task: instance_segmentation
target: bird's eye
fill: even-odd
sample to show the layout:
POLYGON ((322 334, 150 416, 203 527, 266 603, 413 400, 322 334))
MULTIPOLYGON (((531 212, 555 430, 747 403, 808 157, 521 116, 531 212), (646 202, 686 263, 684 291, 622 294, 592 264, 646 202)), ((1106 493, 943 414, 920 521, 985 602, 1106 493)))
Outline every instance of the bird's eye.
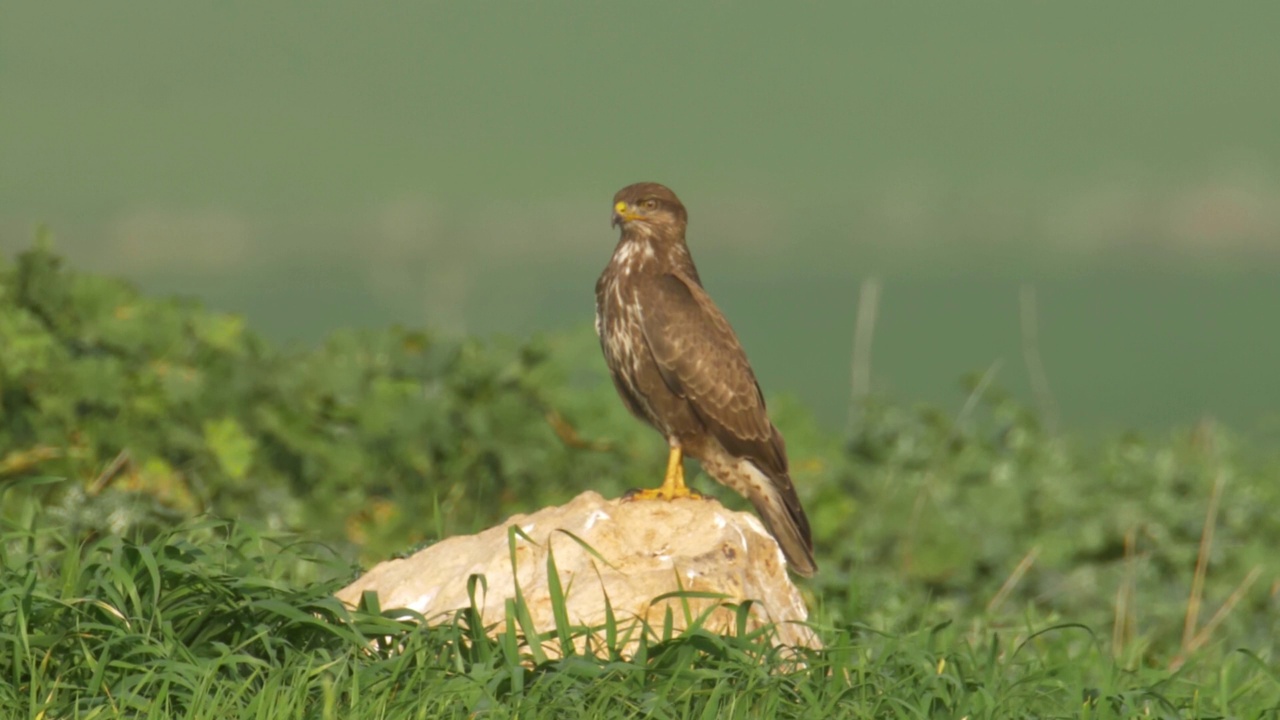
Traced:
POLYGON ((656 209, 657 205, 657 201, 653 199, 645 200, 643 204, 646 209, 651 210, 656 209))

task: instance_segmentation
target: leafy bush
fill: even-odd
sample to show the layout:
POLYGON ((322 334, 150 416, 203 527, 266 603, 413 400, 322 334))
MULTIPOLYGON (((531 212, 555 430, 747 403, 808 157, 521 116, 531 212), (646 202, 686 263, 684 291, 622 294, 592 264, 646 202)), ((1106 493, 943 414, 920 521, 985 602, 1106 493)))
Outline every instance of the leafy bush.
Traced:
MULTIPOLYGON (((361 547, 371 559, 405 546, 487 524, 535 504, 565 500, 567 488, 614 486, 635 473, 620 472, 623 449, 604 451, 589 442, 566 443, 560 436, 572 431, 548 400, 571 384, 548 360, 555 341, 534 339, 524 343, 451 340, 401 328, 380 332, 340 331, 316 350, 278 349, 247 329, 239 317, 205 311, 195 301, 145 298, 126 282, 69 272, 44 243, 0 268, 0 475, 53 474, 79 479, 79 485, 57 498, 68 521, 93 531, 114 532, 207 512, 361 547)), ((642 436, 628 427, 626 438, 642 436)))
POLYGON ((1052 621, 1081 622, 1111 637, 1116 651, 1128 653, 1133 662, 1166 662, 1192 647, 1215 640, 1276 653, 1277 583, 1280 579, 1280 559, 1272 550, 1280 541, 1280 520, 1271 509, 1280 505, 1280 460, 1273 453, 1237 444, 1231 435, 1211 421, 1153 442, 1132 434, 1092 446, 1079 447, 1066 438, 1048 436, 1022 405, 998 391, 988 391, 959 418, 927 408, 909 411, 890 405, 872 404, 860 429, 845 445, 845 462, 815 485, 811 502, 824 567, 816 582, 818 596, 844 599, 827 605, 827 612, 880 627, 976 616, 1003 618, 1017 626, 1028 611, 1052 621), (878 602, 905 584, 915 588, 918 604, 908 609, 878 602), (1189 611, 1197 638, 1184 636, 1189 611), (1202 586, 1194 590, 1196 570, 1203 570, 1202 586))

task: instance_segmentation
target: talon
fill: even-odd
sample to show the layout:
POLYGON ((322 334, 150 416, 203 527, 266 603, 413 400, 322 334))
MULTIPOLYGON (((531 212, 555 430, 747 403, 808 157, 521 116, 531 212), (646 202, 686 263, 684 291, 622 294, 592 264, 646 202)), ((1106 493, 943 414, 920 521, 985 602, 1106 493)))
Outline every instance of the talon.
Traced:
POLYGON ((705 499, 705 495, 687 488, 677 492, 668 492, 662 487, 657 488, 639 489, 628 490, 622 497, 623 501, 627 502, 647 500, 659 500, 668 501, 680 499, 689 499, 700 500, 705 499))
POLYGON ((669 501, 679 499, 703 499, 703 495, 690 489, 684 482, 682 449, 677 446, 671 448, 666 474, 662 485, 658 488, 640 489, 631 489, 621 498, 625 501, 648 500, 660 500, 669 501))

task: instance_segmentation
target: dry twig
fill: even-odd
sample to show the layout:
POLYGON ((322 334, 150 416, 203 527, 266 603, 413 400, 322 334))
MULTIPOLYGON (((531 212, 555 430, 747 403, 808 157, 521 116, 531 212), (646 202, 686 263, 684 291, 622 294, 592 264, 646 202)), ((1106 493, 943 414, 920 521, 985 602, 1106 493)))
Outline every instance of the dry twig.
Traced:
POLYGON ((873 277, 865 280, 860 287, 854 333, 854 340, 851 363, 851 392, 848 416, 849 432, 852 434, 860 408, 870 394, 872 346, 878 310, 881 286, 879 279, 873 277))

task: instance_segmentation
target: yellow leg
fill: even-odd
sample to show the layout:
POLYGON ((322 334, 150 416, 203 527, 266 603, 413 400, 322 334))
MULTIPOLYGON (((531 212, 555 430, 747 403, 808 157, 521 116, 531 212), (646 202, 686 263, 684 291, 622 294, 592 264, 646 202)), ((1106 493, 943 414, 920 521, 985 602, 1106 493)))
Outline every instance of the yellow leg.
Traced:
POLYGON ((626 494, 625 499, 630 500, 651 500, 655 499, 670 500, 685 498, 700 499, 700 494, 688 488, 684 481, 682 448, 672 447, 670 451, 667 468, 663 483, 660 487, 642 490, 633 490, 626 494))

